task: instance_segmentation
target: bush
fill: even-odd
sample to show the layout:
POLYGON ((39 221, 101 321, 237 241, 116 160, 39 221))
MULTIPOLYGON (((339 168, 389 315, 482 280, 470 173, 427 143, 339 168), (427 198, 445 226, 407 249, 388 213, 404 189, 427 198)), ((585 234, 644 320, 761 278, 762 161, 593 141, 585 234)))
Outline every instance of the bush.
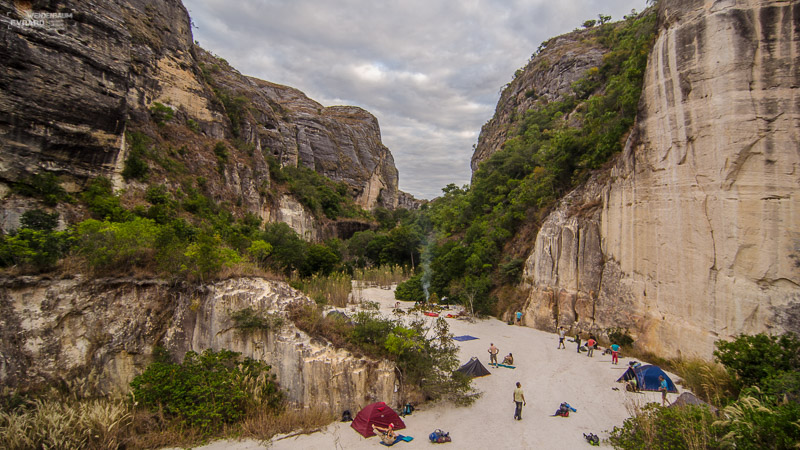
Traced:
POLYGON ((144 158, 147 154, 150 143, 150 138, 140 132, 132 132, 127 135, 129 146, 129 150, 122 173, 123 177, 126 181, 133 179, 143 180, 147 178, 149 168, 144 158))
POLYGON ((257 311, 251 308, 245 308, 231 313, 230 318, 234 323, 234 327, 244 332, 265 331, 279 329, 283 324, 283 319, 279 316, 257 311))
POLYGON ((49 172, 42 172, 23 179, 19 182, 12 184, 13 191, 25 196, 37 198, 41 200, 47 205, 54 206, 63 201, 70 201, 72 197, 60 186, 60 180, 58 176, 49 172))
POLYGON ((119 222, 99 221, 92 219, 80 223, 76 226, 75 235, 77 242, 76 250, 96 270, 103 272, 125 271, 132 267, 144 267, 149 265, 153 262, 156 250, 156 243, 161 229, 153 220, 142 218, 136 218, 129 222, 119 222))
POLYGON ((160 127, 164 126, 166 122, 168 122, 172 119, 174 115, 174 111, 171 107, 158 102, 154 102, 150 108, 150 113, 151 117, 156 123, 160 127))
POLYGON ((38 230, 23 228, 0 239, 0 266, 19 266, 32 268, 38 270, 47 270, 53 268, 60 258, 64 256, 72 245, 72 236, 67 232, 58 232, 38 230))
POLYGON ((795 335, 790 333, 779 336, 770 336, 762 333, 755 335, 740 335, 732 341, 717 341, 714 356, 745 386, 751 386, 760 384, 762 380, 778 374, 783 371, 793 371, 800 370, 800 339, 795 335))
POLYGON ((722 436, 721 429, 714 425, 714 415, 707 407, 690 405, 684 407, 664 408, 653 402, 640 409, 636 408, 632 417, 625 420, 622 427, 614 427, 610 434, 609 440, 615 448, 637 450, 641 449, 660 450, 689 449, 716 449, 721 448, 718 443, 722 436))
POLYGON ((161 410, 170 417, 174 417, 189 426, 196 427, 206 434, 219 429, 224 424, 234 423, 243 417, 248 407, 262 407, 276 412, 281 408, 283 396, 274 381, 274 375, 269 374, 270 366, 248 358, 240 362, 239 354, 224 349, 217 352, 207 350, 199 354, 191 351, 187 352, 181 364, 171 363, 164 349, 158 349, 153 363, 131 382, 134 398, 143 405, 153 410, 161 410))
POLYGON ((57 212, 50 213, 37 209, 29 210, 23 213, 20 219, 21 228, 27 228, 39 231, 52 231, 57 227, 58 223, 59 213, 57 212))
POLYGON ((91 181, 81 196, 83 200, 94 217, 101 220, 107 220, 117 222, 126 221, 132 218, 132 214, 121 206, 121 201, 119 197, 113 193, 111 181, 107 178, 103 177, 97 177, 91 181))
POLYGON ((792 401, 785 402, 769 396, 764 396, 758 388, 754 388, 744 395, 737 401, 723 410, 723 419, 717 422, 717 425, 723 427, 727 432, 722 439, 722 444, 729 448, 746 449, 788 449, 797 448, 797 444, 800 440, 800 403, 792 401))
POLYGON ((403 301, 411 301, 420 302, 425 301, 425 295, 422 284, 422 274, 419 274, 412 277, 406 281, 397 285, 395 292, 395 299, 403 301))

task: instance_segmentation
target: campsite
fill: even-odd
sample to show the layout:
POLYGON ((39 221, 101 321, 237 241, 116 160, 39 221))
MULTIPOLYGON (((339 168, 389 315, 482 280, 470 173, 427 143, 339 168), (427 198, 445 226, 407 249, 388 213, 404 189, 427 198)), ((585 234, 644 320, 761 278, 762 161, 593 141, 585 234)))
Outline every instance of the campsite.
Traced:
MULTIPOLYGON (((412 414, 402 418, 405 426, 400 433, 415 438, 409 442, 399 442, 393 445, 394 449, 430 448, 429 434, 438 429, 449 432, 452 440, 451 448, 527 448, 560 449, 591 448, 582 435, 593 433, 604 439, 614 426, 620 426, 629 415, 628 408, 634 404, 643 405, 648 402, 660 402, 661 393, 644 391, 636 393, 626 392, 623 384, 615 382, 627 371, 629 359, 621 356, 619 365, 611 365, 611 356, 597 351, 589 358, 586 353, 577 353, 575 344, 568 339, 566 349, 557 349, 558 335, 523 326, 510 325, 494 318, 476 320, 473 324, 467 320, 446 319, 454 336, 472 336, 478 338, 458 341, 459 359, 463 365, 475 356, 490 375, 473 377, 473 386, 482 394, 471 406, 459 407, 446 403, 415 405, 417 409, 412 414), (515 358, 515 368, 490 367, 487 349, 492 342, 499 348, 499 360, 511 351, 515 358), (523 409, 521 422, 514 420, 513 390, 518 380, 522 385, 527 403, 523 409), (562 402, 567 402, 577 410, 568 417, 558 417, 553 415, 562 402)), ((265 448, 278 449, 371 449, 384 448, 377 436, 365 437, 352 427, 350 422, 335 422, 320 431, 306 435, 277 436, 267 443, 219 441, 201 448, 219 450, 224 448, 249 449, 265 448)), ((380 313, 390 315, 396 301, 392 290, 369 288, 360 291, 360 298, 380 303, 380 313)), ((402 405, 390 405, 397 413, 401 411, 402 405)), ((411 303, 401 302, 401 308, 410 308, 411 303)), ((669 394, 670 401, 676 399, 678 394, 669 394)), ((352 413, 354 419, 359 411, 355 409, 352 413)))

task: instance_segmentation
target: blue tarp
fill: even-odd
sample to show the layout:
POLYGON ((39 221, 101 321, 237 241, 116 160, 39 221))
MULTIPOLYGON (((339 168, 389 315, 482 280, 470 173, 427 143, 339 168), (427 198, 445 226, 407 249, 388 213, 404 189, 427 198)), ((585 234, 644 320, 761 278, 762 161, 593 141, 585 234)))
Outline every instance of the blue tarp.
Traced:
POLYGON ((453 338, 454 340, 459 341, 465 341, 474 340, 479 339, 473 336, 468 335, 465 335, 461 336, 457 336, 453 338))
POLYGON ((638 367, 629 367, 617 381, 620 382, 628 381, 636 377, 639 389, 646 391, 658 391, 660 387, 660 383, 659 376, 663 376, 667 382, 668 392, 673 393, 678 392, 673 382, 665 372, 657 366, 651 365, 643 365, 638 367))

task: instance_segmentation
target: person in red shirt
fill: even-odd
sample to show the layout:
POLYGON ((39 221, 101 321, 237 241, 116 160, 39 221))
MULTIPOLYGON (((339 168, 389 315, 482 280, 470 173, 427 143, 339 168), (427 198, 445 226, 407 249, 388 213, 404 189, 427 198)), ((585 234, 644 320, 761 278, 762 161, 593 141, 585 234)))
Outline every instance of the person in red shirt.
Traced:
POLYGON ((594 338, 594 336, 590 336, 589 340, 587 342, 588 352, 588 356, 591 357, 593 356, 593 351, 597 342, 594 338))

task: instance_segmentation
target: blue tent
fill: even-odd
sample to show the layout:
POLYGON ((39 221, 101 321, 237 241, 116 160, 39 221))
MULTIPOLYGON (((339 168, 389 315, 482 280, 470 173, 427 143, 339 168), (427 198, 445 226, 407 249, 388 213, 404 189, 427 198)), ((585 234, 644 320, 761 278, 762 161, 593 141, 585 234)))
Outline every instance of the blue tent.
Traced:
POLYGON ((668 392, 673 393, 678 392, 674 384, 667 374, 663 370, 656 366, 652 365, 644 365, 636 367, 629 367, 616 382, 622 382, 629 381, 635 377, 637 381, 639 390, 652 391, 658 391, 660 386, 659 376, 663 376, 667 382, 668 392))

